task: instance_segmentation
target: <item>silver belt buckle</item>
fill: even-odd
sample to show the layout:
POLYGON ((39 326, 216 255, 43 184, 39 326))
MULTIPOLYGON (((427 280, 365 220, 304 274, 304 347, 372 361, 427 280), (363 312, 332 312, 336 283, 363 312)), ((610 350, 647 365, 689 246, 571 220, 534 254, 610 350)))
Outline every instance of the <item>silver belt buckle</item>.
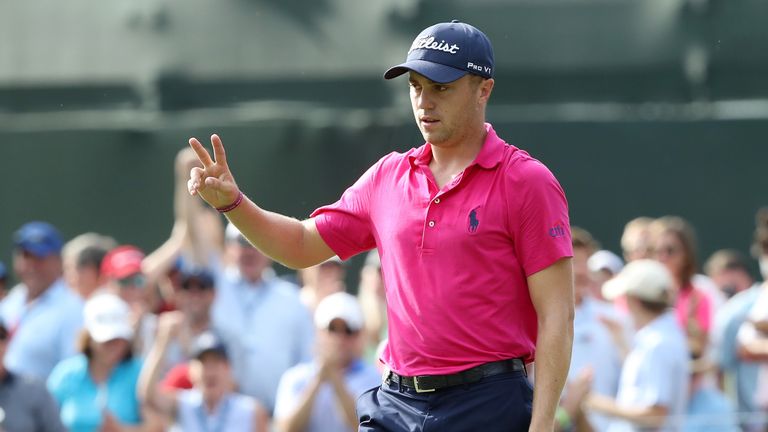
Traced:
POLYGON ((419 383, 419 378, 420 377, 416 376, 413 378, 414 382, 414 387, 417 393, 423 393, 434 392, 435 390, 434 388, 430 389, 424 389, 420 388, 419 383))

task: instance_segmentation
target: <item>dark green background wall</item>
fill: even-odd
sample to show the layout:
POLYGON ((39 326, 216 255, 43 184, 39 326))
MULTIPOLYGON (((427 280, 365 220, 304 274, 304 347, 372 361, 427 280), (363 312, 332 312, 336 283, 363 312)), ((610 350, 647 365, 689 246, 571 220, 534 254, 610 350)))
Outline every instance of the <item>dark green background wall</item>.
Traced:
MULTIPOLYGON (((0 258, 9 262, 12 232, 24 222, 36 218, 57 224, 67 239, 86 231, 102 232, 151 251, 168 236, 172 222, 173 157, 191 135, 206 137, 214 131, 222 135, 237 182, 251 198, 268 208, 302 219, 316 207, 332 201, 372 163, 383 154, 421 144, 420 134, 411 121, 367 121, 358 126, 329 126, 302 119, 228 122, 223 127, 208 121, 191 127, 173 120, 137 130, 133 128, 16 130, 0 130, 0 258)), ((561 181, 570 201, 572 223, 592 231, 605 247, 618 252, 618 240, 624 224, 633 217, 678 214, 695 223, 700 239, 700 251, 704 257, 720 247, 731 247, 747 251, 753 230, 753 216, 757 208, 768 204, 766 172, 768 121, 509 122, 490 114, 499 135, 546 163, 561 181)))

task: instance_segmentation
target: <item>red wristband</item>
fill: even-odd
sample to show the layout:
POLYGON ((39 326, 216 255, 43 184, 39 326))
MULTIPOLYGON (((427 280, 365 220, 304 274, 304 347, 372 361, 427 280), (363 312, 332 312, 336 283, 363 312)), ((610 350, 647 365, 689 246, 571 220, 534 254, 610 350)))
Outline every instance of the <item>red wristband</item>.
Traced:
POLYGON ((240 205, 243 200, 244 196, 244 194, 240 191, 238 196, 235 201, 231 204, 227 206, 215 208, 220 213, 225 213, 233 210, 240 205))

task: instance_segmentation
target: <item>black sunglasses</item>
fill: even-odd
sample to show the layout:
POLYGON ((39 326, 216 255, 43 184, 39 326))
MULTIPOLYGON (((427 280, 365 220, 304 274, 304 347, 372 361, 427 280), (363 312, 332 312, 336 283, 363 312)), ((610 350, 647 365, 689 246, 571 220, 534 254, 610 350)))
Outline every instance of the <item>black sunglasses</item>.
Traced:
POLYGON ((331 325, 330 324, 327 330, 331 333, 340 334, 342 334, 346 336, 353 336, 358 334, 360 330, 354 330, 345 325, 341 326, 337 326, 335 327, 331 325))
POLYGON ((190 282, 185 282, 181 284, 181 288, 186 291, 192 290, 194 289, 202 291, 207 291, 213 289, 213 285, 200 283, 196 281, 188 281, 190 282))

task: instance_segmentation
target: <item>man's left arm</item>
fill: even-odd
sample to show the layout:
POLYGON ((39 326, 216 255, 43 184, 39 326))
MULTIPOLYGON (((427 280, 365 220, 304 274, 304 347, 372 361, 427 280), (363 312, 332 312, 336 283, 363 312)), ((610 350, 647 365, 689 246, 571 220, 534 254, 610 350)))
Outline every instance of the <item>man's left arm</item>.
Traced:
POLYGON ((572 266, 571 258, 563 258, 543 270, 533 274, 527 278, 531 300, 538 316, 538 336, 536 345, 533 410, 530 431, 553 431, 555 414, 566 379, 570 364, 573 339, 574 300, 572 266))

